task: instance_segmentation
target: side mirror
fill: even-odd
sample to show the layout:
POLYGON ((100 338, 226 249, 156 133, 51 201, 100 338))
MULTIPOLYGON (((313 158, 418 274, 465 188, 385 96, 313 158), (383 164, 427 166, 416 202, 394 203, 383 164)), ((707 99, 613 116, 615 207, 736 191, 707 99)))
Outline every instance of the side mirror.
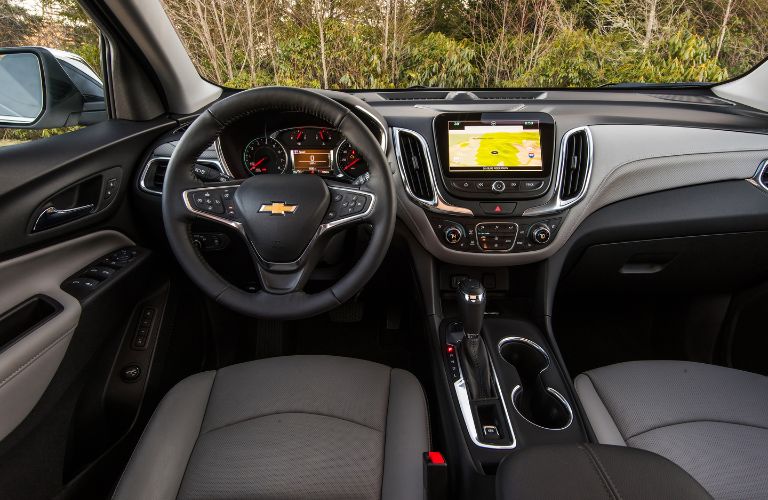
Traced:
POLYGON ((0 48, 0 128, 44 129, 80 125, 88 125, 107 119, 103 82, 81 57, 71 53, 42 47, 20 47, 16 48, 0 48))

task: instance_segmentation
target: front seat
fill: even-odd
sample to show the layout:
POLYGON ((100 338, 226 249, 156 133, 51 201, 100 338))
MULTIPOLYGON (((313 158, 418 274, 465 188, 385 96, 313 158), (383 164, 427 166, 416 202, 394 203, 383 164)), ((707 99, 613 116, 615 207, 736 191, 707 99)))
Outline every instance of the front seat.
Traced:
POLYGON ((194 375, 180 382, 162 400, 146 428, 115 491, 114 499, 223 499, 246 498, 336 499, 422 499, 422 453, 430 449, 426 402, 422 389, 415 377, 408 372, 361 360, 328 356, 291 356, 254 361, 194 375))
POLYGON ((768 498, 768 377, 756 374, 713 365, 678 361, 638 361, 618 364, 592 370, 578 376, 575 381, 575 387, 584 410, 599 442, 605 444, 623 445, 655 452, 676 463, 690 474, 716 499, 747 499, 768 498))

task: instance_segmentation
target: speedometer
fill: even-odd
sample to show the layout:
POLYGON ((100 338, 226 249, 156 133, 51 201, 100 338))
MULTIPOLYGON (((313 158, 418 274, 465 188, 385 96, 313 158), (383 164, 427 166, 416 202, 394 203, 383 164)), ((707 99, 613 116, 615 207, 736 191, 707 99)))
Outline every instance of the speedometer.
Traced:
POLYGON ((246 145, 243 154, 243 162, 246 169, 251 175, 264 174, 268 173, 273 174, 280 174, 284 173, 287 163, 287 155, 285 150, 279 142, 272 138, 264 137, 254 139, 246 145))
POLYGON ((338 168, 341 173, 352 179, 355 179, 369 171, 366 162, 359 154, 356 148, 355 148, 345 139, 338 147, 336 156, 338 168))

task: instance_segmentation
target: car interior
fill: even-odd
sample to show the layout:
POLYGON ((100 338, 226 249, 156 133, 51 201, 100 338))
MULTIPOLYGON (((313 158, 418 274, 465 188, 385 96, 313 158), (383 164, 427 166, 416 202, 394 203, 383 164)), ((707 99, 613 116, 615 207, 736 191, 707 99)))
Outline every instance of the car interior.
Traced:
MULTIPOLYGON (((158 0, 81 1, 101 32, 103 87, 88 90, 66 55, 41 47, 0 48, 0 83, 31 68, 40 112, 31 120, 0 114, 0 122, 18 127, 88 125, 69 133, 0 148, 0 497, 7 499, 478 499, 597 498, 768 499, 768 370, 763 307, 768 296, 768 61, 734 79, 714 85, 523 89, 454 89, 428 88, 335 90, 266 86, 242 90, 223 87, 201 77, 158 0), (517 168, 487 168, 501 159, 517 168)), ((29 102, 13 98, 22 117, 29 102)))

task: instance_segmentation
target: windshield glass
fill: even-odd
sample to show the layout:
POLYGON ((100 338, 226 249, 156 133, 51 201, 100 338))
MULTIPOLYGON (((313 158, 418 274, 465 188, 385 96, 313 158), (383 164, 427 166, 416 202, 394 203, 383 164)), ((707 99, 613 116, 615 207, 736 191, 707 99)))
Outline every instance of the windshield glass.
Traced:
POLYGON ((412 86, 459 88, 550 87, 590 87, 620 83, 674 83, 717 82, 743 74, 768 54, 768 11, 763 0, 301 0, 164 0, 166 10, 202 76, 223 86, 238 88, 269 85, 356 89, 402 88, 412 86))

